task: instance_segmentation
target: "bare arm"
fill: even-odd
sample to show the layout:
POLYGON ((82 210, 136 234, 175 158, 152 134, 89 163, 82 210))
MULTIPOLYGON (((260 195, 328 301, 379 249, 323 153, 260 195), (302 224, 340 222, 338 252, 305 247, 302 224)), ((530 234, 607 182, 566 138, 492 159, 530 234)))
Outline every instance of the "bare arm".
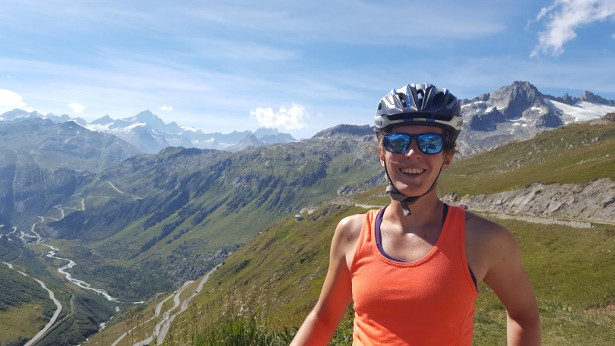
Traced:
POLYGON ((486 255, 487 271, 483 281, 494 291, 506 309, 507 313, 507 337, 508 345, 540 345, 541 339, 541 330, 538 306, 528 278, 521 262, 520 251, 516 241, 510 232, 500 225, 493 224, 487 242, 486 255))
POLYGON ((350 273, 347 263, 347 257, 354 248, 364 215, 355 215, 344 219, 338 225, 331 243, 329 268, 323 286, 318 302, 300 328, 291 344, 292 346, 303 345, 328 345, 352 298, 350 273))

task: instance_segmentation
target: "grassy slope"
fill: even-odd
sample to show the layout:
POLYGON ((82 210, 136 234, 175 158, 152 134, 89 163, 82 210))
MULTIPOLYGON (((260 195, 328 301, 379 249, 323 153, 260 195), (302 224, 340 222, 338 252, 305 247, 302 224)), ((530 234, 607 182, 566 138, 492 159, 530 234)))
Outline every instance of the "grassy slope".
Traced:
POLYGON ((243 307, 253 310, 266 309, 269 304, 278 307, 272 315, 277 317, 271 321, 273 326, 280 327, 288 323, 295 326, 305 317, 300 315, 312 307, 319 292, 328 266, 328 249, 335 226, 339 219, 365 210, 358 208, 346 208, 325 207, 300 222, 290 218, 275 224, 271 228, 257 236, 234 253, 224 263, 210 278, 204 289, 209 294, 198 296, 203 305, 215 310, 223 307, 216 303, 233 305, 238 303, 230 298, 251 300, 251 305, 243 307), (225 297, 225 292, 235 292, 241 296, 225 297), (275 292, 275 297, 266 297, 270 292, 275 292), (319 217, 323 214, 331 213, 326 217, 319 217))
POLYGON ((615 181, 615 122, 603 125, 574 124, 552 131, 544 132, 532 139, 508 144, 491 151, 475 155, 467 159, 457 161, 442 175, 440 186, 445 192, 456 191, 459 195, 470 194, 485 194, 521 188, 534 182, 551 183, 585 183, 605 176, 615 181))
POLYGON ((26 277, 9 268, 4 264, 0 262, 0 272, 2 291, 2 308, 0 308, 0 344, 4 345, 9 342, 24 338, 28 339, 35 335, 47 322, 49 317, 43 315, 44 308, 47 306, 48 294, 31 278, 26 277))
MULTIPOLYGON (((323 218, 298 222, 291 219, 276 224, 234 253, 211 278, 199 298, 202 315, 199 325, 214 323, 217 316, 248 309, 243 312, 256 314, 269 328, 298 327, 316 301, 327 267, 329 243, 336 223, 345 215, 361 212, 361 209, 345 207, 323 218)), ((593 229, 576 229, 560 226, 552 226, 497 219, 515 234, 523 253, 523 261, 539 301, 543 323, 543 340, 545 345, 576 345, 580 344, 609 345, 615 338, 615 315, 612 310, 615 299, 615 233, 614 226, 599 226, 593 229)), ((615 123, 601 126, 575 125, 544 133, 534 139, 510 144, 493 151, 455 162, 443 176, 441 184, 447 192, 454 186, 459 194, 489 193, 518 188, 535 181, 584 183, 605 176, 615 180, 615 123)), ((505 311, 491 291, 483 284, 477 304, 475 332, 475 344, 484 345, 505 344, 505 311)), ((379 204, 387 200, 381 196, 380 188, 361 196, 369 203, 379 204)), ((177 329, 185 328, 191 318, 185 314, 176 324, 177 329)))
MULTIPOLYGON (((325 275, 328 261, 328 248, 335 224, 344 216, 365 211, 356 207, 344 207, 338 210, 324 208, 302 221, 290 219, 277 223, 231 255, 219 270, 213 274, 198 298, 199 319, 184 313, 175 323, 177 334, 194 324, 201 327, 200 332, 210 323, 216 324, 216 319, 239 313, 244 316, 255 316, 260 323, 270 329, 281 330, 285 327, 294 328, 299 326, 316 301, 325 275), (330 214, 321 217, 323 211, 330 214)), ((615 226, 603 226, 593 229, 578 229, 505 220, 496 220, 510 229, 517 238, 523 253, 523 261, 539 301, 543 323, 544 345, 577 345, 581 344, 608 345, 615 337, 615 315, 612 311, 615 291, 615 226)), ((486 286, 482 285, 477 303, 475 331, 475 345, 505 344, 505 312, 495 296, 486 286)), ((348 317, 342 328, 348 329, 351 323, 348 317)))

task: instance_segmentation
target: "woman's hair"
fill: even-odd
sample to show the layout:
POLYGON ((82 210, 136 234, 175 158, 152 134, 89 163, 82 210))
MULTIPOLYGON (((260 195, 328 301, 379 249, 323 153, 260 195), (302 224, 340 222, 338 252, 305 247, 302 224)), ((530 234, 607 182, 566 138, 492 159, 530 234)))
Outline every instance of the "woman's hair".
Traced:
MULTIPOLYGON (((458 134, 454 129, 447 127, 441 127, 443 130, 443 151, 446 153, 456 153, 456 141, 458 134)), ((383 139, 385 134, 393 132, 394 127, 389 127, 382 130, 378 130, 376 133, 376 139, 379 150, 383 147, 383 139)))

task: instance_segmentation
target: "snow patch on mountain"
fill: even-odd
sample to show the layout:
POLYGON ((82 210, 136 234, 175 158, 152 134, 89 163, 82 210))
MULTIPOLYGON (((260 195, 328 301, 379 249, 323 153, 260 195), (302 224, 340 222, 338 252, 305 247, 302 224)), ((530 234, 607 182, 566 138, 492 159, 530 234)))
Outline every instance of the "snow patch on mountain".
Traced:
POLYGON ((564 123, 593 120, 601 117, 608 113, 615 112, 615 106, 612 106, 600 104, 596 104, 585 101, 581 101, 577 102, 573 105, 569 105, 564 103, 553 100, 545 99, 544 102, 556 108, 571 119, 564 123))

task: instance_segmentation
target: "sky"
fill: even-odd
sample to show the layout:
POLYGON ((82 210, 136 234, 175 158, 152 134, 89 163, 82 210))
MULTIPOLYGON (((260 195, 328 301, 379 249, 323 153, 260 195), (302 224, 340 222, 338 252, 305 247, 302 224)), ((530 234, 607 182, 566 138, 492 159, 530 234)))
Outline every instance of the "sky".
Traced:
POLYGON ((148 1, 0 0, 0 113, 16 108, 43 113, 66 114, 92 121, 106 115, 119 120, 148 109, 164 120, 204 131, 225 133, 269 127, 293 135, 296 139, 308 138, 321 130, 340 124, 371 125, 379 99, 392 89, 411 83, 430 83, 447 88, 458 97, 470 99, 517 81, 529 81, 545 94, 579 96, 585 89, 608 99, 615 99, 615 0, 421 1, 377 0, 213 1, 148 1))

